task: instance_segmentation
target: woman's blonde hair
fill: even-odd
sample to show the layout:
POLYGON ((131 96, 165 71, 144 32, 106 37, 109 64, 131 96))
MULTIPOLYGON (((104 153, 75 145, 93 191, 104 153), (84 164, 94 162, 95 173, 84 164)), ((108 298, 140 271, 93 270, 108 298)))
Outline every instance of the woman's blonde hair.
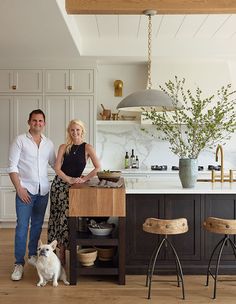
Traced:
POLYGON ((82 130, 82 134, 81 135, 82 141, 84 141, 86 132, 84 124, 81 120, 74 119, 70 121, 67 128, 66 145, 66 153, 69 153, 73 144, 73 141, 70 133, 70 129, 73 124, 79 125, 80 126, 82 130))

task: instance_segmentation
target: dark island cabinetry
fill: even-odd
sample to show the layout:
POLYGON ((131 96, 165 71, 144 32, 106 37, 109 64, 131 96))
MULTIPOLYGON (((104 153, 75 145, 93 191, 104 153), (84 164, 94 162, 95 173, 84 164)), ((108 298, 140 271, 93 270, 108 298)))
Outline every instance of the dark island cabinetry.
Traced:
MULTIPOLYGON (((182 263, 185 274, 205 274, 210 252, 211 252, 217 241, 221 236, 206 232, 202 229, 202 224, 205 218, 212 216, 232 219, 236 219, 236 195, 226 194, 130 194, 126 194, 126 201, 127 214, 126 223, 126 273, 131 274, 145 274, 148 261, 151 253, 155 245, 159 240, 159 236, 146 233, 142 229, 142 224, 147 217, 154 217, 167 219, 184 217, 188 219, 189 230, 187 233, 170 237, 177 250, 182 263)), ((223 256, 223 260, 221 268, 221 273, 236 273, 236 261, 230 248, 227 248, 223 256)), ((160 262, 158 267, 159 273, 170 273, 170 269, 174 269, 173 261, 171 252, 167 251, 164 255, 163 251, 160 256, 160 262)))

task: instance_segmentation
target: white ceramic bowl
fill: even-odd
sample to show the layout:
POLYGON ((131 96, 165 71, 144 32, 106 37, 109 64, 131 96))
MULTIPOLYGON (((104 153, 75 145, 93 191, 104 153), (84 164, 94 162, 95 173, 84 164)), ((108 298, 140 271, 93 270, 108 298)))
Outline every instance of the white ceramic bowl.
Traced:
POLYGON ((112 231, 113 228, 112 227, 108 228, 96 228, 88 227, 92 234, 98 236, 105 236, 109 235, 112 231))

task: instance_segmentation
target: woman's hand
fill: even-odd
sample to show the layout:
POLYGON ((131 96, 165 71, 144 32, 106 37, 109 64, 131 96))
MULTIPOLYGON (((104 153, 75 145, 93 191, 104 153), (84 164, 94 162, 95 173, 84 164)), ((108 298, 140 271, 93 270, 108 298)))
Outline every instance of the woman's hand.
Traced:
POLYGON ((76 178, 76 183, 82 184, 80 183, 84 183, 88 180, 83 176, 76 178))
POLYGON ((72 185, 76 183, 78 178, 68 176, 66 182, 67 180, 67 184, 68 182, 71 186, 72 185))
POLYGON ((67 180, 67 182, 71 185, 75 184, 76 183, 80 183, 78 184, 84 183, 88 180, 83 176, 79 177, 69 177, 68 175, 67 180))

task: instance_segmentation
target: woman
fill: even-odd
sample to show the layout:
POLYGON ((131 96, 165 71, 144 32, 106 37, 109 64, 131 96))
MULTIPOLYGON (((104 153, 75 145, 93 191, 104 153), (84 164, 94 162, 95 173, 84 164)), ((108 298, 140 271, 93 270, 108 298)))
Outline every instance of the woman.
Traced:
POLYGON ((96 175, 100 167, 100 163, 97 157, 94 149, 91 145, 84 142, 85 130, 83 123, 79 120, 71 120, 67 128, 67 142, 59 147, 55 167, 56 175, 51 186, 50 199, 51 200, 50 215, 48 226, 48 239, 49 243, 56 239, 60 250, 60 259, 63 266, 65 263, 65 251, 68 246, 68 225, 69 195, 69 190, 70 186, 76 183, 83 183, 96 175), (86 161, 90 158, 94 166, 94 168, 88 175, 84 176, 81 175, 86 165, 86 161))

